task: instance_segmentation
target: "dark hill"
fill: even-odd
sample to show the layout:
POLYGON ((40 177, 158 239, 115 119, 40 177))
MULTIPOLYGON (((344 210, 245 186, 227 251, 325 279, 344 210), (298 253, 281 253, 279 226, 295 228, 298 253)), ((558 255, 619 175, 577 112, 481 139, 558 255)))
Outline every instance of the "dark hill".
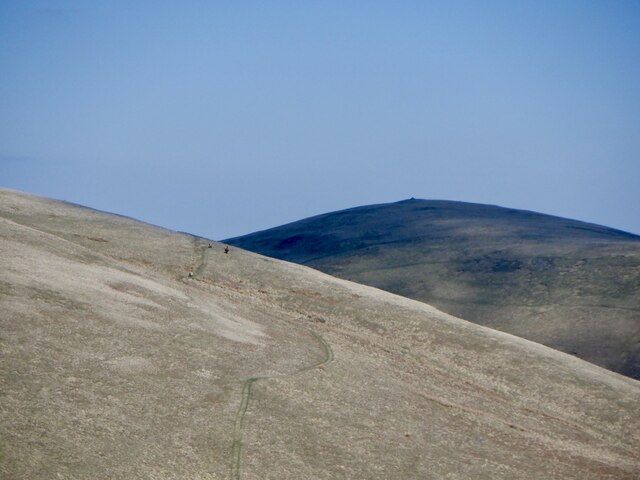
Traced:
POLYGON ((547 345, 632 377, 640 379, 640 236, 601 226, 532 212, 470 203, 411 199, 395 203, 360 207, 321 215, 260 232, 227 240, 230 244, 273 257, 307 265, 336 276, 370 285, 431 304, 451 314, 547 345))

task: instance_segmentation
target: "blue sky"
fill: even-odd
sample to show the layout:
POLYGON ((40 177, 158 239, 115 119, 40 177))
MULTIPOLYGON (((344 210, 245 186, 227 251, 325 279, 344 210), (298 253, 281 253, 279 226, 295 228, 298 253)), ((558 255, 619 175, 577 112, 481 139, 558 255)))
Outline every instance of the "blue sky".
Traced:
POLYGON ((640 234, 640 3, 633 1, 302 1, 1 1, 0 6, 0 186, 51 196, 217 239, 248 233, 320 213, 367 204, 401 200, 409 197, 470 201, 538 211, 598 223, 640 234))

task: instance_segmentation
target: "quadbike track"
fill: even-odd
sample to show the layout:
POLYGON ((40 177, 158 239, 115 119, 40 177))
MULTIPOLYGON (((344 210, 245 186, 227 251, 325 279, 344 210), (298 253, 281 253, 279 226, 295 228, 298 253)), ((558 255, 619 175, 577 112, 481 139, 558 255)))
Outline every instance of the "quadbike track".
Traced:
MULTIPOLYGON (((324 353, 324 358, 321 362, 304 367, 290 374, 251 377, 245 380, 242 385, 240 404, 236 414, 231 454, 230 480, 240 480, 241 476, 240 465, 241 467, 241 457, 246 420, 246 413, 248 409, 251 397, 251 392, 253 384, 260 380, 267 380, 271 378, 275 378, 292 377, 317 368, 323 367, 334 360, 334 354, 332 349, 328 342, 319 334, 313 330, 307 327, 296 325, 297 327, 306 331, 316 339, 320 345, 324 353)), ((196 248, 202 250, 201 255, 200 262, 194 273, 192 278, 187 277, 185 280, 193 279, 202 274, 206 266, 208 259, 207 251, 210 247, 200 247, 196 238, 195 240, 196 244, 196 248)))

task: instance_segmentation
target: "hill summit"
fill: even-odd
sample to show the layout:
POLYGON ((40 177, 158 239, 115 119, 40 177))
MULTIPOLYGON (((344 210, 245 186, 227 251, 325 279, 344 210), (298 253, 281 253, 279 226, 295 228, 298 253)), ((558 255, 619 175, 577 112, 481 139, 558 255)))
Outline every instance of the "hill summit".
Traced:
POLYGON ((430 304, 453 315, 541 343, 635 378, 640 378, 640 236, 593 224, 527 211, 463 202, 409 199, 395 203, 365 206, 316 216, 267 230, 227 240, 231 244, 272 257, 303 264, 336 276, 369 285, 430 304))

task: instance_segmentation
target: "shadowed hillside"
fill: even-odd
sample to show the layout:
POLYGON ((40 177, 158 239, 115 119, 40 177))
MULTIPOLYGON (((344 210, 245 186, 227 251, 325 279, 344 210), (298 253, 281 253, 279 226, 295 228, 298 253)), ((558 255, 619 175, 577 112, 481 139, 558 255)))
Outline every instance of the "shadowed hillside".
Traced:
POLYGON ((455 318, 428 305, 291 264, 232 248, 226 255, 221 244, 90 209, 0 189, 0 479, 290 479, 527 479, 637 479, 640 475, 640 383, 552 349, 455 318))
POLYGON ((317 216, 272 229, 229 240, 233 244, 268 256, 304 264, 339 277, 359 282, 431 304, 453 315, 541 343, 635 378, 640 378, 640 237, 610 228, 531 212, 470 203, 412 200, 362 207, 317 216))

